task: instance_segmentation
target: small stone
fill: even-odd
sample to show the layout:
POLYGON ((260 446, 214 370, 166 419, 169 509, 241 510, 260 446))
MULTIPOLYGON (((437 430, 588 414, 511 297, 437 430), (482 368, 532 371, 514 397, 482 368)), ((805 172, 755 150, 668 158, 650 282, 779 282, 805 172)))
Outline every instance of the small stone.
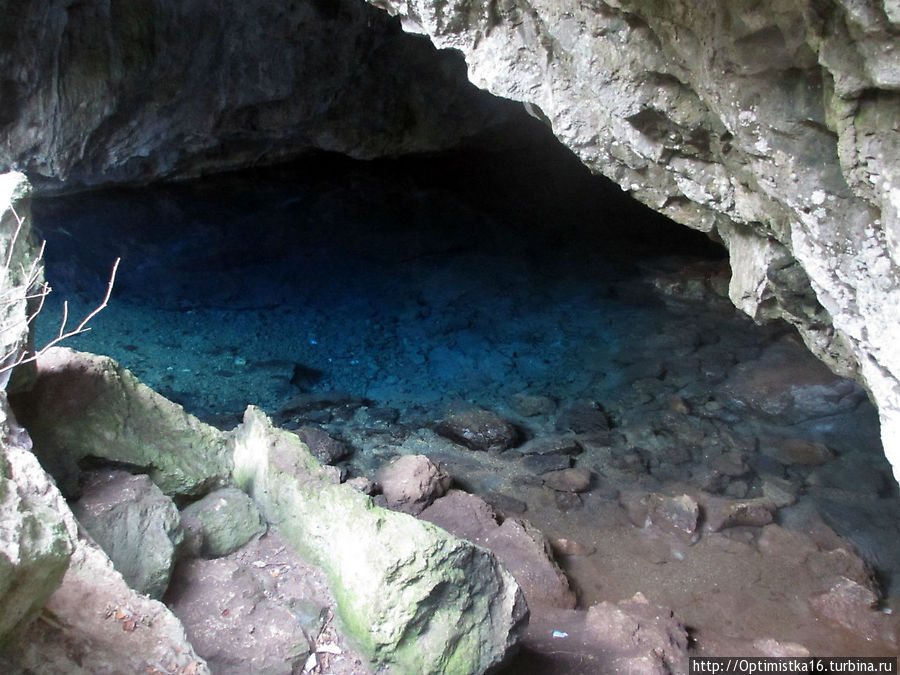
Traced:
POLYGON ((449 488, 451 481, 449 475, 424 455, 401 455, 379 469, 376 475, 376 480, 380 484, 387 507, 393 510, 416 515, 420 513, 437 498, 444 495, 449 488))
POLYGON ((577 493, 556 491, 554 495, 554 501, 558 509, 564 513, 577 510, 583 507, 583 502, 581 498, 577 493))
POLYGON ((763 497, 778 508, 782 508, 796 503, 799 487, 794 483, 785 479, 778 478, 770 476, 766 476, 763 480, 761 489, 763 497))
POLYGON ((567 455, 527 455, 522 460, 523 466, 529 470, 537 474, 541 474, 570 468, 572 464, 572 458, 567 455))
POLYGON ((578 493, 583 492, 589 489, 591 481, 591 474, 589 470, 578 468, 569 468, 544 474, 543 475, 544 484, 552 489, 562 492, 578 493))
POLYGON ((584 544, 575 540, 564 538, 550 538, 549 541, 552 549, 557 555, 572 556, 588 556, 596 553, 596 547, 584 544))
POLYGON ((580 434, 586 434, 607 431, 612 427, 606 412, 601 405, 594 401, 586 400, 579 400, 571 404, 559 413, 556 424, 557 431, 570 431, 580 434))
POLYGON ((749 491, 749 487, 746 481, 742 480, 731 480, 723 492, 727 496, 736 499, 745 499, 749 491))
POLYGON ((785 465, 812 466, 821 466, 835 457, 835 453, 822 443, 812 442, 800 439, 789 439, 761 445, 761 452, 785 465))
POLYGON ((201 538, 200 554, 211 558, 228 555, 252 539, 265 533, 267 528, 264 518, 253 500, 242 491, 236 488, 223 488, 209 494, 200 500, 184 508, 181 513, 183 526, 187 529, 200 532, 201 538))
POLYGON ((375 482, 364 476, 357 476, 344 481, 347 485, 367 495, 373 495, 377 490, 375 482))
POLYGON ((748 467, 742 454, 738 451, 729 451, 715 458, 712 462, 712 468, 725 476, 734 477, 739 477, 745 475, 748 471, 748 467))
POLYGON ((557 406, 555 401, 551 398, 547 396, 532 394, 525 392, 521 392, 512 396, 510 402, 511 407, 516 413, 525 417, 548 416, 555 413, 557 406))
POLYGON ((680 396, 671 396, 666 402, 666 406, 668 409, 678 413, 686 415, 690 414, 691 409, 685 399, 680 396))
POLYGON ((437 425, 436 431, 439 435, 477 451, 490 451, 499 452, 514 446, 518 442, 519 434, 515 427, 495 413, 482 409, 472 409, 451 415, 437 425))
POLYGON ((775 505, 767 499, 730 500, 717 498, 708 498, 704 504, 705 526, 709 531, 717 532, 730 527, 741 526, 761 527, 772 522, 777 509, 775 505))
POLYGON ((700 511, 697 502, 687 494, 672 496, 655 493, 649 496, 647 519, 654 525, 665 531, 693 540, 697 538, 697 529, 700 511))
POLYGON ((512 514, 521 515, 525 513, 528 507, 526 502, 504 494, 495 492, 482 495, 482 498, 493 508, 505 516, 512 514))
POLYGON ((294 431, 307 446, 312 454, 323 464, 333 464, 350 454, 350 450, 347 445, 331 436, 321 428, 309 425, 305 425, 294 431))
POLYGON ((582 452, 582 447, 574 434, 543 436, 531 439, 516 449, 523 454, 530 455, 576 455, 582 452))

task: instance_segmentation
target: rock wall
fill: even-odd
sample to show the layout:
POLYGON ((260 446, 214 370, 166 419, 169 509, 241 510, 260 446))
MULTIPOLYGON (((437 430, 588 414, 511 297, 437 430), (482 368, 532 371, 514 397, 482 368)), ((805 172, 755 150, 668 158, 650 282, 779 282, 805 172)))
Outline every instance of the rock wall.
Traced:
POLYGON ((151 180, 275 162, 315 149, 335 151, 362 158, 444 149, 498 121, 521 106, 497 100, 468 83, 461 55, 438 51, 425 39, 405 35, 397 21, 359 0, 301 0, 293 3, 148 0, 134 3, 103 0, 22 3, 0 0, 0 138, 0 171, 17 167, 41 190, 151 180))
POLYGON ((735 304, 759 321, 781 316, 797 326, 809 348, 838 372, 861 377, 879 407, 886 453, 900 476, 900 267, 900 4, 895 0, 740 0, 725 3, 708 0, 530 0, 369 0, 403 19, 406 29, 427 33, 438 46, 463 51, 473 83, 498 95, 526 102, 589 167, 610 177, 636 198, 682 223, 722 239, 730 249, 733 272, 730 294, 735 304))

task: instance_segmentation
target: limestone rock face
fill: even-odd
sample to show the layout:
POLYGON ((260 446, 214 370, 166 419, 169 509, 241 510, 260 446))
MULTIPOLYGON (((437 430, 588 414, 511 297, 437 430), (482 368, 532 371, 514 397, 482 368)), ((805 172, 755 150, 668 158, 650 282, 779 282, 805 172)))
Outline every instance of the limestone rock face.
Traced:
POLYGON ((37 672, 73 675, 113 675, 120 673, 178 672, 183 674, 209 675, 210 670, 188 641, 182 624, 163 604, 131 589, 101 549, 89 539, 77 536, 77 524, 64 502, 58 512, 71 536, 77 539, 70 563, 61 584, 50 597, 40 620, 34 621, 14 644, 0 656, 0 671, 17 675, 37 672))
POLYGON ((155 598, 161 598, 167 589, 175 558, 176 549, 184 537, 177 508, 146 475, 133 475, 120 471, 96 473, 88 483, 80 500, 72 506, 72 511, 80 523, 109 557, 131 588, 155 598))
POLYGON ((900 315, 900 21, 895 3, 867 0, 729 2, 725 3, 641 0, 469 2, 434 0, 369 0, 404 19, 404 26, 430 35, 437 46, 463 51, 474 83, 498 95, 523 101, 592 169, 606 175, 639 200, 682 223, 720 238, 730 247, 733 272, 729 294, 736 305, 760 321, 779 315, 797 326, 810 349, 840 373, 861 376, 879 407, 886 453, 900 476, 900 344, 895 337, 900 315))
POLYGON ((0 608, 0 652, 8 646, 38 613, 61 582, 74 547, 72 534, 66 526, 62 512, 68 510, 61 495, 30 450, 30 440, 24 430, 19 427, 9 412, 5 392, 0 392, 0 608))
POLYGON ((527 611, 522 594, 511 574, 487 551, 407 515, 374 507, 370 498, 347 486, 337 484, 293 433, 273 428, 261 410, 251 406, 233 437, 236 482, 259 503, 269 523, 277 527, 284 538, 325 570, 331 580, 345 634, 354 639, 376 668, 397 673, 482 673, 501 664, 518 640, 527 611))
POLYGON ((61 347, 53 347, 37 359, 37 380, 29 391, 16 396, 13 406, 34 440, 34 451, 66 494, 78 493, 78 462, 86 457, 101 458, 146 469, 151 479, 167 494, 200 494, 227 481, 230 471, 230 459, 227 455, 225 434, 187 414, 181 407, 153 391, 110 358, 88 354, 61 347))
POLYGON ((5 140, 0 152, 0 167, 16 167, 47 187, 64 181, 67 187, 153 180, 284 160, 310 150, 331 150, 362 158, 443 149, 483 129, 503 108, 520 110, 520 106, 504 105, 467 83, 464 64, 458 54, 438 54, 427 40, 403 34, 398 22, 358 0, 303 0, 291 3, 248 2, 202 3, 153 0, 137 4, 48 2, 18 3, 1 0, 0 9, 5 17, 0 50, 0 132, 5 140))
MULTIPOLYGON (((31 229, 30 199, 32 188, 25 175, 15 172, 0 174, 0 260, 2 264, 0 271, 0 360, 0 368, 7 367, 19 360, 23 351, 28 345, 30 332, 28 318, 35 310, 34 302, 26 298, 43 279, 43 265, 37 256, 38 250, 34 244, 31 229)), ((5 388, 12 371, 8 369, 0 372, 0 384, 5 388)))

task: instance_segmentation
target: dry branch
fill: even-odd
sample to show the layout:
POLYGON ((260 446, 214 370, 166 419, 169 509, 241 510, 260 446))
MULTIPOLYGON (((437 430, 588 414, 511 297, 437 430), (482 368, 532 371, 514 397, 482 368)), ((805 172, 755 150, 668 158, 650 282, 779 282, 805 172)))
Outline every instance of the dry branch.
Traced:
MULTIPOLYGON (((94 317, 108 305, 114 285, 120 259, 118 257, 113 264, 103 300, 78 323, 74 328, 67 330, 68 320, 68 301, 63 301, 63 311, 59 329, 56 337, 29 356, 25 352, 7 363, 22 348, 15 346, 0 356, 0 374, 6 373, 19 365, 34 361, 49 349, 67 339, 91 330, 88 324, 94 317)), ((0 293, 0 308, 4 308, 16 302, 23 301, 38 300, 36 308, 29 312, 26 308, 26 315, 24 319, 10 326, 4 327, 4 331, 21 330, 30 326, 43 309, 46 298, 52 290, 47 281, 39 281, 46 242, 42 242, 37 255, 32 260, 27 270, 22 266, 20 271, 26 291, 24 297, 15 297, 16 288, 11 287, 0 293)), ((10 271, 14 249, 25 221, 10 207, 17 224, 9 245, 9 250, 2 271, 5 279, 11 279, 10 271)))

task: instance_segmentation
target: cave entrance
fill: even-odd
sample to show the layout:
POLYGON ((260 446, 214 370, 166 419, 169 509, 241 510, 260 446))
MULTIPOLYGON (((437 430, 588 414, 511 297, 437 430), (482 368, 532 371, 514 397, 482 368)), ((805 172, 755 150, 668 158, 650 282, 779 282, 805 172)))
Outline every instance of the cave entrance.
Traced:
POLYGON ((897 603, 896 487, 881 451, 877 416, 859 386, 834 376, 805 351, 787 325, 755 326, 728 303, 725 250, 632 202, 554 143, 528 144, 498 152, 471 147, 440 155, 361 163, 325 153, 283 166, 174 184, 35 200, 35 224, 47 242, 48 277, 55 290, 39 325, 38 342, 52 337, 54 311, 63 297, 87 309, 102 295, 110 260, 123 257, 112 304, 70 346, 112 356, 152 387, 206 421, 231 429, 249 403, 261 406, 286 429, 323 429, 350 451, 339 463, 351 475, 369 475, 397 453, 423 453, 443 464, 461 487, 481 495, 506 516, 528 518, 549 537, 583 607, 642 594, 687 620, 707 653, 768 638, 805 645, 815 654, 881 653, 857 632, 823 626, 808 599, 828 592, 821 584, 840 575, 863 585, 866 573, 850 550, 859 549, 897 603), (476 435, 501 439, 487 452, 464 447, 476 435))

